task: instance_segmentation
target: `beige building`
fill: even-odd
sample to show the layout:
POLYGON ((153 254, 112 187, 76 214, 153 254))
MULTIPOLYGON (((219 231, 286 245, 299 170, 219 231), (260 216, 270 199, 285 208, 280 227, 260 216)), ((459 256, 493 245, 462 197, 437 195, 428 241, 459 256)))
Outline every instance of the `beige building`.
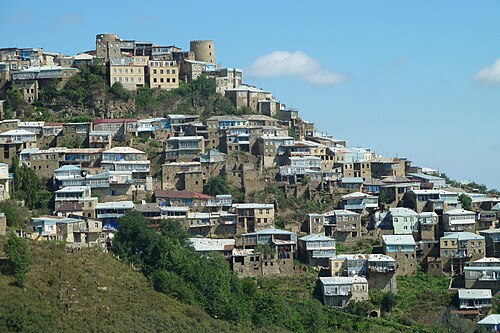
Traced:
POLYGON ((126 90, 135 90, 141 87, 144 87, 146 82, 145 75, 147 63, 145 57, 137 57, 131 58, 116 58, 110 59, 109 66, 109 75, 110 85, 114 85, 112 84, 120 82, 126 90), (144 60, 144 63, 141 61, 144 60))
POLYGON ((247 203, 240 204, 232 204, 232 211, 238 215, 237 224, 238 230, 240 230, 244 233, 249 232, 249 233, 268 228, 274 224, 274 216, 275 212, 273 204, 247 203))
POLYGON ((177 63, 174 61, 153 61, 149 60, 148 63, 148 81, 150 89, 157 88, 167 90, 174 89, 179 87, 179 69, 177 63))
POLYGON ((253 110, 258 110, 259 106, 259 101, 268 100, 275 100, 271 93, 250 85, 242 85, 233 89, 226 89, 225 96, 228 97, 236 108, 247 107, 253 110))
POLYGON ((452 271, 460 273, 463 269, 464 263, 470 260, 476 260, 485 257, 486 253, 485 237, 469 232, 457 232, 453 233, 447 233, 442 237, 440 239, 440 257, 443 262, 446 269, 451 268, 452 271))

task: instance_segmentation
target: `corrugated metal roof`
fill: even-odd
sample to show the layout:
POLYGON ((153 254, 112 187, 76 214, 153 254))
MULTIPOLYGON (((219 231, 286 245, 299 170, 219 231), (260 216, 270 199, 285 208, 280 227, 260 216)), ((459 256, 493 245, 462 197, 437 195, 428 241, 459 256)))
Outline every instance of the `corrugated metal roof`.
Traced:
POLYGON ((491 299, 492 297, 492 293, 490 289, 459 289, 458 292, 459 299, 491 299))

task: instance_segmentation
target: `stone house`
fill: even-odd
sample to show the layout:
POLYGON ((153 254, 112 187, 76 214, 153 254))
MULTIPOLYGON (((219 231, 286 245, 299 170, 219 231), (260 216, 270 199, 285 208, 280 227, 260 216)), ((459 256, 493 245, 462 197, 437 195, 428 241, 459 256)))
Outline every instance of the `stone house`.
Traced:
POLYGON ((385 254, 395 259, 397 263, 397 275, 415 275, 417 268, 416 243, 412 235, 383 235, 382 237, 384 254, 385 254))

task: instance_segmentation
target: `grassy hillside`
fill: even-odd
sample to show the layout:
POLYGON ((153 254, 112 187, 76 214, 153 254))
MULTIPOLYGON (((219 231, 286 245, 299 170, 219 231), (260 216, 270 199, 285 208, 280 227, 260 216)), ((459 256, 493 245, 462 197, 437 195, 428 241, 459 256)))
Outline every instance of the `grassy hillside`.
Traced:
MULTIPOLYGON (((29 332, 154 332, 241 332, 259 331, 249 325, 234 325, 224 321, 211 318, 200 308, 185 305, 161 293, 155 292, 141 273, 135 271, 129 266, 118 261, 109 254, 91 250, 71 252, 66 252, 61 244, 53 243, 35 243, 30 246, 34 261, 28 276, 25 290, 13 285, 14 278, 6 273, 7 268, 5 264, 1 265, 0 284, 0 298, 2 302, 0 309, 0 332, 16 331, 29 332)), ((0 239, 0 250, 4 242, 0 239)))
MULTIPOLYGON (((248 323, 235 324, 212 318, 200 308, 183 304, 166 295, 154 291, 145 277, 130 266, 115 259, 112 255, 93 250, 67 252, 60 243, 31 243, 30 248, 34 260, 27 278, 26 288, 22 289, 14 286, 14 279, 9 273, 5 260, 0 259, 0 297, 2 304, 0 308, 0 332, 183 332, 282 332, 286 330, 273 325, 280 321, 280 316, 294 316, 294 313, 277 313, 269 313, 268 320, 258 328, 248 323)), ((386 333, 401 332, 397 327, 385 327, 389 322, 358 318, 338 310, 321 308, 310 308, 309 314, 312 332, 369 332, 386 333), (326 315, 318 323, 316 313, 324 311, 326 315)), ((274 301, 301 303, 310 298, 315 280, 314 273, 292 278, 259 279, 262 289, 275 295, 274 301)), ((0 249, 2 249, 4 240, 0 238, 0 249)), ((0 250, 0 258, 4 255, 0 250)))

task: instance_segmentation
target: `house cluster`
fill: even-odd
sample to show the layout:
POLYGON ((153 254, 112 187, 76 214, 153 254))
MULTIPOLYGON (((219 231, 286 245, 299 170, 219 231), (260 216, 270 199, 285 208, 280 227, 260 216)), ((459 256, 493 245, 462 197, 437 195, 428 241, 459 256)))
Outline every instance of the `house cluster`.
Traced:
POLYGON ((119 82, 126 90, 136 90, 142 87, 148 87, 152 89, 169 90, 178 88, 180 81, 189 82, 203 75, 215 79, 217 92, 230 98, 237 107, 246 107, 257 109, 263 113, 276 113, 281 106, 274 98, 271 93, 243 83, 243 70, 236 68, 223 68, 216 60, 214 40, 191 40, 188 51, 174 45, 160 45, 152 42, 118 38, 116 34, 96 34, 95 49, 72 56, 46 51, 42 48, 0 48, 0 89, 8 82, 21 91, 25 101, 32 103, 38 100, 41 89, 55 80, 63 83, 69 78, 79 72, 79 66, 98 63, 106 66, 106 73, 109 86, 119 82))
POLYGON ((435 170, 414 166, 407 158, 385 158, 367 148, 350 147, 347 141, 317 132, 314 123, 301 119, 298 111, 276 101, 271 93, 243 83, 242 70, 222 67, 216 63, 214 41, 191 41, 189 52, 177 47, 123 39, 114 34, 101 34, 96 36, 96 50, 69 57, 45 52, 41 49, 0 49, 0 85, 9 80, 20 89, 28 102, 37 101, 39 88, 49 79, 78 75, 78 65, 97 61, 105 64, 110 85, 119 82, 127 89, 134 90, 145 86, 158 89, 173 89, 202 75, 215 79, 218 92, 226 96, 236 107, 251 110, 252 114, 207 116, 173 114, 147 119, 125 118, 100 119, 79 123, 26 122, 16 119, 0 120, 0 201, 11 197, 13 176, 7 172, 14 156, 40 176, 52 179, 54 198, 53 215, 33 218, 28 229, 18 233, 33 239, 60 240, 71 246, 107 246, 119 226, 119 219, 131 210, 138 210, 154 227, 163 219, 178 219, 190 233, 193 248, 202 255, 217 251, 226 257, 233 271, 240 277, 301 274, 293 259, 317 267, 322 273, 319 280, 324 304, 343 307, 350 302, 368 299, 370 289, 397 292, 396 276, 415 275, 420 268, 434 275, 450 274, 458 280, 457 313, 469 316, 484 316, 492 308, 492 298, 500 289, 500 227, 500 199, 452 187, 435 170), (317 202, 325 195, 339 200, 335 208, 313 214, 303 214, 303 220, 277 224, 278 213, 288 207, 279 207, 275 199, 253 202, 252 195, 265 190, 268 185, 279 189, 287 197, 304 197, 317 202), (221 176, 246 199, 237 198, 228 193, 210 196, 205 188, 210 179, 221 176), (375 244, 369 253, 346 254, 345 248, 368 240, 375 244))

